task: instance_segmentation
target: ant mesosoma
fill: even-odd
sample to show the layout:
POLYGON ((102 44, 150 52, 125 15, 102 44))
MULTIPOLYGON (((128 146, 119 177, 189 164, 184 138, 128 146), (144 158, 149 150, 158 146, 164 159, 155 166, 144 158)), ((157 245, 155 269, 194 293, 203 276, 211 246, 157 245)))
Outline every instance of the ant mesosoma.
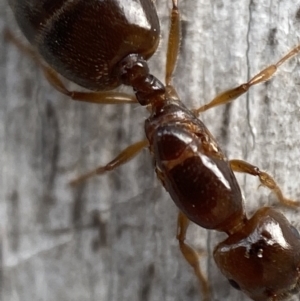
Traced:
POLYGON ((268 67, 252 78, 246 83, 220 94, 209 103, 196 110, 188 110, 180 100, 171 82, 178 54, 180 35, 180 19, 177 0, 172 0, 166 69, 165 85, 149 72, 147 61, 155 52, 159 43, 160 26, 154 4, 151 0, 134 1, 134 8, 128 9, 127 1, 106 0, 74 1, 9 0, 10 4, 20 27, 28 40, 34 46, 35 52, 24 46, 7 31, 6 36, 22 50, 32 56, 41 67, 48 81, 59 91, 75 100, 102 104, 135 103, 148 107, 151 113, 145 124, 146 139, 129 146, 112 161, 74 180, 72 184, 77 184, 92 176, 102 174, 123 164, 134 157, 144 148, 148 146, 155 163, 155 169, 158 177, 180 210, 178 218, 178 238, 180 249, 187 262, 193 267, 201 285, 205 301, 209 299, 209 287, 199 267, 199 256, 195 250, 185 242, 189 221, 207 229, 212 229, 224 232, 229 236, 226 240, 218 244, 214 251, 214 258, 218 267, 234 287, 241 290, 255 301, 277 301, 285 299, 300 290, 300 235, 279 211, 269 207, 260 208, 250 219, 246 216, 240 189, 233 172, 243 172, 258 177, 262 185, 267 187, 275 193, 282 204, 292 207, 299 206, 299 203, 285 198, 279 187, 271 176, 257 167, 241 160, 228 160, 207 128, 196 116, 200 113, 218 105, 229 103, 249 90, 251 86, 267 81, 276 71, 278 67, 300 51, 300 46, 296 47, 275 64, 268 67), (99 92, 85 92, 69 91, 59 78, 58 74, 84 87, 99 92), (135 96, 109 91, 122 84, 133 88, 135 96), (37 51, 48 65, 34 55, 37 51))

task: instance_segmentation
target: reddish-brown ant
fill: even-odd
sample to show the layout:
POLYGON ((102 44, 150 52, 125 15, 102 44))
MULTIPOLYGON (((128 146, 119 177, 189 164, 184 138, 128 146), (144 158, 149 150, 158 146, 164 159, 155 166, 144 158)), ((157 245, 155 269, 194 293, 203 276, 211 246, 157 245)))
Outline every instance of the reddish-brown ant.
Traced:
MULTIPOLYGON (((299 287, 298 279, 300 259, 297 251, 300 246, 299 234, 278 211, 267 207, 261 208, 249 221, 246 217, 239 187, 232 171, 247 173, 258 176, 262 184, 275 192, 280 202, 289 206, 299 206, 296 202, 286 199, 272 177, 247 162, 236 160, 228 161, 205 126, 195 115, 212 107, 229 102, 246 92, 251 86, 267 80, 276 72, 277 67, 300 51, 300 47, 295 48, 276 64, 265 69, 247 83, 218 95, 211 103, 191 112, 180 102, 176 92, 170 82, 177 58, 179 42, 179 15, 176 0, 173 3, 167 59, 166 86, 149 72, 146 60, 154 53, 158 44, 159 26, 154 6, 150 0, 138 1, 138 10, 145 18, 147 27, 136 27, 119 2, 115 1, 82 1, 71 3, 52 19, 55 10, 61 8, 62 2, 46 8, 45 3, 40 1, 37 5, 36 14, 31 10, 29 1, 10 1, 21 29, 50 67, 38 60, 47 78, 56 89, 76 100, 98 103, 130 103, 138 101, 141 105, 148 106, 151 112, 145 127, 147 140, 141 141, 127 148, 113 161, 75 180, 73 184, 80 182, 96 174, 100 174, 113 169, 129 160, 148 145, 154 158, 157 175, 181 211, 178 220, 178 237, 180 248, 185 258, 194 269, 203 289, 204 296, 208 300, 209 290, 199 267, 197 252, 184 242, 189 219, 206 229, 215 229, 227 233, 229 237, 215 249, 214 254, 217 265, 234 286, 242 290, 254 300, 281 300, 298 291, 299 287), (134 89, 136 98, 116 92, 103 92, 91 93, 68 91, 52 68, 67 78, 87 88, 95 90, 109 90, 121 84, 129 85, 134 89), (87 48, 75 39, 80 38, 79 33, 83 33, 87 45, 93 45, 93 48, 87 48), (84 20, 93 20, 97 20, 97 30, 84 20), (104 43, 98 43, 97 35, 99 30, 104 43), (99 21, 97 8, 104 18, 99 21), (69 33, 66 28, 74 29, 73 34, 69 33), (112 24, 112 15, 117 22, 112 24)), ((22 47, 12 36, 9 38, 22 47)))

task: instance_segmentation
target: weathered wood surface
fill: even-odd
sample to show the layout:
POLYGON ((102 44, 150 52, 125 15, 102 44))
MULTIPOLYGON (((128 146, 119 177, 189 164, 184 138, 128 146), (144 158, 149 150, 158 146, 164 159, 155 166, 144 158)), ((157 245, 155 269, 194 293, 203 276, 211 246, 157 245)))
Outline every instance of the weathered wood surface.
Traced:
MULTIPOLYGON (((155 177, 149 155, 146 150, 131 162, 105 176, 93 179, 80 188, 71 189, 67 183, 79 174, 109 160, 127 145, 143 137, 143 123, 148 111, 138 105, 104 106, 75 103, 53 90, 45 80, 36 66, 11 45, 2 40, 0 51, 0 119, 1 176, 0 180, 1 298, 5 301, 58 301, 100 301, 158 301, 189 301, 201 299, 196 279, 179 252, 176 240, 176 208, 155 177), (93 222, 99 214, 103 223, 93 222)), ((277 60, 299 41, 300 17, 300 0, 220 1, 185 1, 179 2, 183 23, 183 34, 180 57, 174 79, 179 94, 189 107, 196 107, 212 99, 218 92, 241 83, 267 65, 277 60)), ((217 108, 205 113, 201 117, 220 142, 229 157, 248 160, 273 174, 289 196, 300 199, 299 179, 300 119, 300 70, 298 57, 282 67, 278 75, 268 83, 255 88, 246 96, 229 106, 217 108)), ((248 301, 240 292, 233 290, 216 268, 211 256, 213 246, 224 236, 193 227, 189 234, 189 241, 206 252, 202 262, 204 270, 213 288, 213 300, 248 301)), ((162 42, 158 52, 151 61, 152 72, 163 79, 170 0, 156 1, 162 28, 162 42)), ((257 179, 238 176, 245 195, 247 211, 251 212, 263 204, 272 203, 273 197, 264 189, 258 189, 257 179)), ((18 31, 6 1, 0 0, 0 32, 6 27, 18 31)), ((295 225, 299 227, 299 213, 286 211, 295 225)))

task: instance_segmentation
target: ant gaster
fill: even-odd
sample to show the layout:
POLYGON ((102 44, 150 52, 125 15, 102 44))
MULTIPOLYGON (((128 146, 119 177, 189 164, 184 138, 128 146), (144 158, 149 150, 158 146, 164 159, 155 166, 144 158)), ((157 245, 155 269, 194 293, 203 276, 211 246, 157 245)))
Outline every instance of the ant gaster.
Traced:
POLYGON ((184 241, 190 220, 202 227, 227 233, 228 238, 216 246, 214 253, 214 258, 218 267, 234 287, 241 290, 255 301, 281 301, 300 290, 300 237, 298 232, 279 211, 269 207, 260 208, 250 219, 246 216, 240 189, 233 172, 242 172, 259 177, 260 183, 275 192, 280 202, 288 206, 297 207, 299 203, 285 198, 280 189, 272 177, 255 166, 241 160, 228 160, 207 128, 196 116, 201 112, 218 105, 230 102, 244 93, 253 85, 266 81, 274 74, 279 66, 300 51, 300 46, 296 47, 275 64, 268 67, 253 77, 250 81, 219 95, 209 103, 196 110, 188 110, 180 100, 171 82, 178 54, 180 35, 180 19, 177 0, 172 0, 171 23, 168 44, 165 85, 149 72, 147 61, 154 53, 159 43, 160 27, 154 4, 151 0, 134 1, 129 7, 128 1, 112 0, 79 0, 75 1, 57 0, 9 0, 10 4, 19 25, 25 36, 34 47, 33 51, 19 42, 8 30, 5 35, 22 50, 32 56, 41 67, 48 81, 59 91, 76 100, 102 104, 129 103, 138 103, 149 108, 151 114, 145 123, 146 140, 135 143, 127 148, 111 162, 73 181, 74 185, 96 174, 102 174, 128 161, 148 146, 155 162, 155 169, 158 177, 180 210, 178 221, 178 232, 177 236, 182 254, 195 271, 200 282, 205 300, 209 300, 209 291, 208 284, 200 271, 198 253, 184 241), (58 74, 84 87, 99 92, 85 92, 69 91, 60 79, 58 74), (122 84, 133 87, 135 96, 109 91, 122 84), (42 57, 43 61, 35 56, 36 52, 42 57))

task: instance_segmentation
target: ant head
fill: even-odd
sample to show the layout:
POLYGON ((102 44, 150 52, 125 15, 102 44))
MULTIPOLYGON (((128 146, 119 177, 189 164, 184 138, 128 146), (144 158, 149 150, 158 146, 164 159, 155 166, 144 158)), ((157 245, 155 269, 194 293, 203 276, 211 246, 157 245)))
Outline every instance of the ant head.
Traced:
POLYGON ((278 300, 300 291, 300 236, 298 232, 287 220, 283 215, 274 209, 268 207, 264 207, 257 211, 255 215, 245 223, 244 227, 237 232, 231 235, 223 242, 218 245, 214 252, 214 258, 219 268, 229 281, 234 287, 243 291, 254 300, 274 300, 274 296, 278 300))

